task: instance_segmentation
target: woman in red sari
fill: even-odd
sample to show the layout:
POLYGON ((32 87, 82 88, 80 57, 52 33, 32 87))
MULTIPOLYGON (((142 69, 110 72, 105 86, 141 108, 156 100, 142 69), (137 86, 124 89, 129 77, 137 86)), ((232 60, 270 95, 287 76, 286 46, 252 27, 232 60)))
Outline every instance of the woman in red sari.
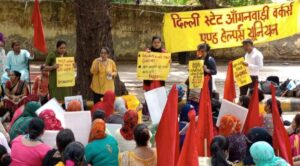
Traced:
POLYGON ((28 91, 26 82, 21 80, 20 81, 21 73, 17 71, 13 71, 9 73, 10 80, 6 82, 5 89, 5 96, 3 101, 4 103, 4 107, 8 109, 13 112, 19 107, 25 104, 26 104, 27 100, 28 91))

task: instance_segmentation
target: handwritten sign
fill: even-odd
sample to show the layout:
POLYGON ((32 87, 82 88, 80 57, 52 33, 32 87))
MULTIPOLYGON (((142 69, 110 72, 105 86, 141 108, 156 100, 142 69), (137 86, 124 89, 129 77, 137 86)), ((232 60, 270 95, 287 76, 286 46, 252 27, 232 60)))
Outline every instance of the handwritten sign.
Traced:
POLYGON ((57 70, 57 87, 73 87, 75 84, 75 73, 74 66, 75 60, 74 62, 74 57, 66 57, 62 58, 56 58, 56 64, 60 66, 59 67, 57 70))
POLYGON ((203 69, 204 61, 202 60, 192 60, 194 61, 189 61, 189 88, 192 89, 197 89, 202 88, 204 80, 204 67, 203 69))
POLYGON ((261 43, 281 39, 295 34, 299 32, 300 20, 299 22, 300 1, 296 0, 297 1, 282 3, 276 3, 260 5, 240 7, 207 10, 183 12, 174 12, 165 14, 164 17, 163 33, 167 50, 172 53, 177 52, 192 51, 196 50, 198 44, 206 42, 206 43, 210 44, 213 49, 222 48, 226 48, 240 46, 242 41, 245 39, 250 38, 256 42, 254 43, 261 43))
POLYGON ((138 56, 137 65, 137 78, 140 80, 166 80, 170 71, 170 66, 171 54, 169 53, 163 53, 149 52, 151 53, 145 52, 139 52, 138 56))
POLYGON ((251 83, 252 83, 252 82, 248 69, 249 68, 244 65, 244 59, 243 57, 233 61, 232 63, 233 67, 233 71, 235 80, 239 87, 241 87, 245 85, 247 85, 251 83))

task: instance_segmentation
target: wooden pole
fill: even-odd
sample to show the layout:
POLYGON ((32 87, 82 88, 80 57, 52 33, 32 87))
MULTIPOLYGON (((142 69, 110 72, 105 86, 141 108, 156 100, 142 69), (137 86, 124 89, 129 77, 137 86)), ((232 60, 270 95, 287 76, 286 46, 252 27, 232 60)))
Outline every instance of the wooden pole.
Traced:
POLYGON ((204 141, 204 151, 205 157, 208 157, 208 153, 207 144, 207 138, 205 138, 204 141))

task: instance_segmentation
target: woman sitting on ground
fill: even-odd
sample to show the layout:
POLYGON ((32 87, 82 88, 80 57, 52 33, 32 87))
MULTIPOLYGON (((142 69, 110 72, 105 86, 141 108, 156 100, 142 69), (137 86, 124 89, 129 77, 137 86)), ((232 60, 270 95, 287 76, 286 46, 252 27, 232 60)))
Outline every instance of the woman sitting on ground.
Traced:
POLYGON ((4 146, 0 145, 0 165, 3 166, 9 166, 11 162, 11 158, 10 155, 7 150, 4 146))
POLYGON ((49 95, 49 88, 48 90, 49 82, 49 74, 47 70, 45 70, 45 65, 42 65, 40 68, 41 74, 35 77, 34 83, 32 91, 32 95, 33 95, 38 98, 38 101, 40 101, 42 105, 46 103, 47 103, 49 95))
POLYGON ((11 141, 15 138, 20 135, 22 135, 26 133, 30 122, 34 117, 37 117, 36 112, 41 106, 40 103, 36 102, 30 102, 28 103, 27 103, 23 112, 17 119, 13 124, 9 131, 9 133, 11 141))
POLYGON ((104 111, 107 119, 114 111, 114 109, 115 95, 113 91, 106 91, 103 98, 103 101, 96 103, 93 107, 91 111, 92 116, 94 112, 98 109, 100 109, 104 111))
POLYGON ((219 130, 219 134, 224 136, 227 137, 228 143, 228 149, 229 155, 228 160, 231 162, 238 163, 242 161, 245 158, 247 149, 247 139, 245 135, 241 133, 241 125, 240 120, 235 117, 235 116, 230 115, 226 115, 221 118, 220 123, 219 130))
POLYGON ((11 112, 12 113, 19 107, 23 105, 27 102, 27 98, 28 92, 27 85, 25 81, 20 80, 21 76, 21 73, 17 71, 13 71, 9 73, 10 80, 7 81, 5 85, 5 96, 3 101, 5 108, 9 109, 11 112))
POLYGON ((300 141, 299 143, 300 137, 300 114, 297 114, 293 120, 291 126, 287 128, 287 131, 290 136, 289 138, 290 140, 292 153, 293 157, 295 157, 299 158, 300 154, 300 147, 299 145, 300 141))
MULTIPOLYGON (((264 128, 268 131, 270 135, 273 135, 274 128, 273 124, 272 111, 272 99, 268 99, 266 103, 265 108, 266 115, 264 117, 263 124, 263 128, 264 128)), ((282 113, 281 102, 279 100, 276 100, 278 109, 280 115, 280 117, 282 113)))
POLYGON ((64 129, 60 131, 59 132, 56 137, 56 144, 58 149, 53 149, 49 151, 48 152, 43 161, 43 165, 41 166, 54 166, 60 162, 62 161, 62 155, 66 147, 71 143, 75 141, 75 138, 73 132, 69 129, 64 129))
POLYGON ((228 139, 227 141, 226 137, 219 135, 214 137, 211 143, 211 148, 210 146, 211 152, 211 165, 214 166, 230 166, 230 165, 226 158, 227 158, 226 154, 228 150, 228 139))
POLYGON ((272 146, 266 142, 262 141, 260 141, 253 144, 250 149, 250 152, 256 166, 289 166, 289 165, 285 160, 281 158, 276 156, 274 150, 272 146))
POLYGON ((39 114, 39 118, 40 118, 44 121, 45 125, 45 130, 60 130, 64 128, 62 126, 60 120, 57 119, 55 114, 53 110, 49 109, 47 109, 43 111, 39 114))
POLYGON ((64 160, 55 165, 57 166, 84 166, 84 147, 82 143, 78 142, 72 142, 67 146, 63 152, 62 158, 64 160))
POLYGON ((85 155, 87 163, 88 163, 94 166, 106 166, 104 165, 118 166, 118 153, 119 155, 118 145, 117 141, 110 135, 105 134, 106 128, 105 122, 101 119, 97 119, 93 121, 92 127, 89 139, 89 143, 85 148, 85 155))
POLYGON ((117 124, 122 124, 123 126, 124 122, 123 117, 126 112, 127 111, 125 102, 123 98, 121 97, 117 97, 119 98, 116 98, 114 105, 114 113, 109 117, 108 118, 106 122, 108 123, 117 124))
POLYGON ((134 139, 134 129, 138 123, 138 115, 136 111, 135 111, 130 110, 126 112, 124 116, 124 124, 120 129, 116 131, 115 137, 119 145, 119 149, 121 153, 122 152, 132 150, 134 149, 136 145, 134 139))
POLYGON ((150 139, 150 132, 148 128, 145 124, 140 124, 135 127, 134 134, 134 139, 136 143, 136 148, 133 150, 124 152, 121 156, 120 162, 120 166, 132 166, 132 165, 136 166, 140 166, 149 165, 153 166, 157 165, 157 158, 156 151, 152 150, 150 146, 148 146, 148 143, 150 139))
POLYGON ((19 136, 15 139, 12 142, 12 149, 11 153, 12 161, 11 166, 38 166, 42 165, 42 162, 45 156, 50 149, 51 151, 51 147, 43 143, 40 139, 44 132, 44 121, 38 118, 34 118, 30 121, 28 129, 28 134, 19 136))

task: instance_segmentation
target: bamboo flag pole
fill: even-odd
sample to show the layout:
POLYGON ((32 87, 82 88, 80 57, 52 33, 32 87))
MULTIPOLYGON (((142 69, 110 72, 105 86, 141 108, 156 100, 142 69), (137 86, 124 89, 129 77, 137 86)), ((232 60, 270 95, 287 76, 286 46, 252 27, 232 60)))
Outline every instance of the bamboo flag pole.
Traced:
POLYGON ((208 157, 208 153, 207 144, 207 138, 205 138, 204 141, 204 152, 205 156, 203 157, 208 157))

